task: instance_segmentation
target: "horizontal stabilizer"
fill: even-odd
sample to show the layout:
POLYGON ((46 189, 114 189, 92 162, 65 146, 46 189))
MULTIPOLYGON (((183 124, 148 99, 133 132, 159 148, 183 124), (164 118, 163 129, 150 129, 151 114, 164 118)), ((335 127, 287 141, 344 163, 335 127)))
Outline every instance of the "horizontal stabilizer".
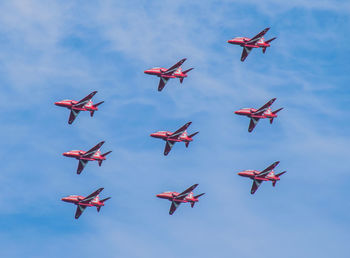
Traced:
POLYGON ((197 199, 206 193, 202 193, 193 197, 196 199, 197 199))
POLYGON ((104 101, 102 101, 94 105, 96 107, 104 103, 104 101))
POLYGON ((282 110, 284 108, 279 108, 281 109, 278 109, 272 112, 274 114, 275 114, 282 110))
POLYGON ((270 39, 266 41, 265 42, 265 43, 269 43, 276 39, 278 37, 275 37, 270 39))
POLYGON ((110 197, 108 197, 99 201, 102 202, 102 203, 112 198, 110 197))
POLYGON ((182 72, 185 74, 186 74, 195 68, 191 68, 182 72))
POLYGON ((188 136, 190 138, 191 138, 198 134, 199 132, 200 131, 196 132, 188 136))
POLYGON ((104 157, 111 153, 113 151, 109 151, 105 153, 100 156, 104 157))
POLYGON ((276 177, 279 177, 287 172, 288 171, 284 171, 278 174, 276 174, 276 177))

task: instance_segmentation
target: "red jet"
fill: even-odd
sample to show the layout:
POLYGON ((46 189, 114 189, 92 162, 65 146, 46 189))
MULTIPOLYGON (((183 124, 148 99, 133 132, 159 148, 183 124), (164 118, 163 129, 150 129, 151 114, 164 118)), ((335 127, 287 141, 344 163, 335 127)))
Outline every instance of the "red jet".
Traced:
POLYGON ((164 152, 165 157, 170 151, 173 146, 176 142, 185 142, 186 149, 188 147, 190 142, 193 141, 193 137, 200 132, 196 132, 190 135, 188 135, 186 130, 190 125, 193 122, 188 122, 183 126, 176 131, 175 132, 163 131, 159 131, 155 133, 150 134, 151 137, 163 139, 166 143, 166 144, 164 152))
POLYGON ((279 163, 279 161, 277 161, 264 170, 260 172, 255 170, 248 170, 241 172, 238 173, 239 176, 248 177, 253 180, 253 184, 251 190, 251 194, 254 194, 260 185, 263 181, 272 181, 272 184, 274 188, 276 184, 276 182, 280 180, 280 176, 287 172, 285 171, 275 175, 273 170, 279 163))
POLYGON ((270 107, 276 99, 277 98, 273 98, 263 106, 262 107, 258 109, 250 108, 244 108, 234 112, 235 114, 240 115, 246 116, 250 118, 250 122, 248 130, 248 132, 252 132, 259 120, 260 119, 266 118, 270 119, 270 124, 272 124, 275 117, 277 117, 277 113, 283 109, 283 108, 278 109, 272 112, 270 107))
POLYGON ((102 141, 88 151, 76 150, 74 150, 63 153, 64 156, 69 157, 75 158, 80 161, 79 162, 77 170, 77 174, 80 174, 86 165, 88 161, 98 161, 99 166, 101 166, 103 161, 106 160, 106 156, 112 152, 113 151, 109 151, 103 154, 101 154, 100 147, 106 142, 102 141))
POLYGON ((199 197, 205 194, 205 193, 200 194, 196 196, 193 196, 193 192, 192 192, 198 185, 197 183, 181 193, 173 192, 166 192, 159 194, 156 195, 156 197, 164 199, 167 199, 172 202, 169 212, 170 215, 172 215, 181 203, 191 203, 191 207, 193 208, 195 203, 199 201, 199 197))
POLYGON ((75 204, 77 207, 75 215, 75 219, 78 219, 85 209, 87 207, 91 207, 96 206, 98 213, 103 205, 104 207, 104 202, 110 199, 111 197, 106 198, 101 200, 99 198, 99 193, 105 188, 99 188, 98 190, 86 197, 75 195, 71 195, 67 197, 65 197, 61 199, 62 201, 75 204))
POLYGON ((160 77, 160 79, 158 87, 158 91, 161 91, 164 87, 170 78, 178 78, 180 79, 180 83, 182 83, 185 77, 186 78, 187 77, 187 73, 193 69, 195 68, 191 68, 187 70, 182 72, 182 70, 181 65, 188 59, 184 58, 174 65, 168 69, 164 68, 160 68, 158 67, 147 70, 143 72, 150 75, 155 75, 159 77, 160 77))
POLYGON ((59 101, 54 103, 55 105, 67 108, 71 110, 68 122, 68 124, 72 124, 75 119, 78 115, 80 111, 88 111, 90 112, 90 116, 93 117, 94 113, 94 112, 98 110, 98 106, 105 102, 103 101, 98 103, 94 105, 92 101, 91 100, 93 96, 98 92, 94 91, 80 101, 70 100, 65 100, 59 101))
POLYGON ((267 47, 270 47, 270 42, 276 39, 276 37, 273 38, 266 41, 265 41, 263 37, 267 32, 270 28, 265 28, 265 29, 255 36, 253 38, 239 37, 229 40, 228 39, 228 43, 236 45, 239 45, 243 47, 243 51, 241 57, 241 61, 243 62, 249 54, 253 48, 262 48, 263 53, 265 53, 267 47))

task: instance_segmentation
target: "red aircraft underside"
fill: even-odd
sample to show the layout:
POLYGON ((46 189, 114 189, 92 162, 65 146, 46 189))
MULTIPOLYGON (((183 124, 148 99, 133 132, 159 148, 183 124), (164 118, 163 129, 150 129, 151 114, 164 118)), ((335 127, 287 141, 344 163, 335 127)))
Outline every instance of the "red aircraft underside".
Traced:
POLYGON ((187 73, 193 69, 195 68, 191 68, 185 71, 182 71, 181 65, 186 61, 186 57, 168 69, 158 67, 147 70, 144 71, 145 74, 154 75, 160 78, 159 84, 158 87, 158 91, 161 91, 165 86, 169 79, 174 78, 178 78, 180 79, 180 83, 182 83, 185 77, 186 78, 187 77, 187 73))
POLYGON ((85 209, 87 207, 96 207, 98 212, 99 212, 102 206, 104 206, 104 202, 110 199, 112 197, 110 197, 100 200, 99 195, 99 193, 105 188, 100 188, 88 196, 86 197, 81 196, 77 195, 72 195, 61 199, 62 201, 75 204, 77 207, 75 215, 75 219, 78 219, 85 209))
POLYGON ((77 174, 80 174, 88 162, 89 161, 98 161, 99 166, 101 166, 103 161, 106 160, 106 156, 112 152, 113 151, 109 151, 103 154, 102 155, 100 149, 103 144, 104 144, 104 140, 88 151, 76 150, 74 150, 63 153, 64 156, 69 157, 75 158, 80 161, 79 162, 77 170, 77 174))
POLYGON ((277 98, 273 98, 259 109, 249 108, 244 108, 234 112, 235 114, 249 117, 250 118, 250 122, 248 130, 248 132, 252 132, 259 120, 260 119, 268 118, 270 120, 270 124, 272 124, 275 117, 276 118, 277 117, 277 113, 283 109, 283 108, 278 109, 274 111, 272 111, 270 107, 276 99, 277 98))
POLYGON ((270 28, 266 28, 258 34, 252 38, 243 37, 239 37, 229 40, 228 39, 228 43, 236 45, 243 47, 243 51, 241 57, 241 61, 243 62, 249 54, 253 48, 262 48, 263 53, 265 53, 268 46, 269 48, 270 46, 270 42, 276 39, 276 37, 273 38, 269 40, 265 41, 264 36, 270 28))
POLYGON ((166 144, 164 152, 165 157, 169 153, 173 146, 176 142, 185 142, 185 146, 188 147, 190 142, 193 141, 193 137, 200 132, 196 132, 190 135, 188 135, 186 130, 190 125, 193 122, 188 122, 183 126, 176 131, 174 132, 165 131, 161 131, 154 133, 150 134, 151 137, 163 139, 166 143, 166 144))
POLYGON ((90 116, 93 117, 94 113, 94 112, 98 110, 98 106, 105 102, 103 101, 98 103, 94 105, 92 101, 91 100, 93 96, 98 92, 94 91, 80 101, 70 100, 64 100, 53 103, 58 106, 64 107, 70 110, 71 110, 68 122, 68 124, 72 124, 78 115, 80 111, 88 111, 90 112, 90 116))
POLYGON ((191 203, 191 207, 193 208, 195 203, 199 201, 199 197, 205 194, 203 193, 193 197, 193 191, 198 185, 199 184, 195 184, 190 187, 181 193, 175 192, 166 192, 159 194, 156 195, 156 197, 164 199, 166 199, 172 202, 169 212, 170 215, 172 215, 181 203, 191 203))
POLYGON ((246 170, 242 172, 239 172, 238 175, 243 177, 247 177, 253 180, 253 184, 251 190, 251 194, 254 194, 260 185, 263 181, 271 181, 273 186, 275 186, 276 182, 280 180, 280 176, 287 172, 285 171, 275 175, 274 171, 273 170, 279 163, 279 161, 277 161, 261 172, 256 170, 246 170))

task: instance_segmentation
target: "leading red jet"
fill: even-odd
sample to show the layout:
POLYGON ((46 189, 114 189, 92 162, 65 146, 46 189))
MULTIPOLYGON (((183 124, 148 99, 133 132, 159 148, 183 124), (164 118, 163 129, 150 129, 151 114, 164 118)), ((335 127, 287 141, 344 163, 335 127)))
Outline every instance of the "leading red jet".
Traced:
POLYGON ((250 122, 248 130, 248 132, 252 132, 259 120, 260 119, 267 118, 270 120, 270 124, 272 124, 275 117, 277 117, 277 113, 283 109, 283 108, 278 109, 272 112, 270 107, 276 99, 277 98, 273 98, 259 109, 249 108, 244 108, 234 112, 235 114, 240 115, 246 116, 250 118, 250 122))
POLYGON ((163 139, 166 143, 166 144, 164 152, 165 157, 170 151, 173 146, 176 142, 185 142, 186 149, 188 147, 190 142, 193 141, 193 137, 200 132, 196 132, 190 135, 188 135, 186 129, 190 126, 192 122, 189 122, 174 132, 164 131, 159 131, 155 133, 150 134, 151 137, 163 139))
POLYGON ((187 77, 187 73, 193 69, 195 68, 193 68, 187 69, 189 70, 182 71, 181 65, 188 59, 184 58, 174 65, 168 69, 158 67, 147 70, 143 72, 150 75, 155 75, 159 77, 160 77, 160 79, 158 87, 158 91, 161 91, 164 87, 170 78, 178 78, 180 79, 180 83, 182 83, 185 77, 186 78, 187 77))
POLYGON ((252 38, 242 37, 237 37, 228 41, 228 43, 236 45, 239 45, 243 47, 243 51, 241 57, 241 61, 243 62, 249 54, 253 48, 262 48, 262 52, 265 53, 267 47, 270 47, 270 42, 276 39, 276 37, 273 38, 266 41, 264 40, 264 36, 270 28, 266 28, 258 34, 252 38))
POLYGON ((156 195, 156 197, 164 199, 166 199, 172 202, 169 212, 170 215, 172 215, 181 203, 191 203, 191 207, 193 208, 195 204, 195 203, 199 201, 199 197, 205 194, 206 193, 202 193, 198 195, 194 196, 192 191, 199 185, 195 184, 190 187, 181 193, 173 192, 166 192, 159 194, 156 195))
POLYGON ((238 175, 243 177, 247 177, 253 180, 253 184, 251 190, 251 194, 254 194, 260 185, 263 181, 271 181, 274 188, 276 184, 276 182, 280 180, 280 176, 287 172, 285 171, 275 175, 274 171, 273 170, 279 163, 279 161, 277 161, 261 172, 256 170, 246 170, 242 172, 239 172, 238 175))
POLYGON ((98 103, 94 105, 92 101, 91 100, 93 96, 98 92, 94 91, 80 101, 70 100, 65 100, 59 101, 54 103, 55 105, 67 108, 71 111, 69 117, 68 124, 72 124, 75 119, 78 115, 80 111, 88 111, 90 112, 90 116, 93 117, 94 113, 94 112, 98 110, 98 106, 105 102, 103 101, 98 103))
POLYGON ((96 206, 98 213, 103 205, 104 207, 104 202, 110 199, 112 197, 110 197, 100 200, 99 195, 99 193, 105 188, 100 188, 88 196, 86 197, 81 196, 77 195, 71 195, 67 197, 65 197, 61 199, 62 201, 75 204, 77 207, 75 215, 75 219, 78 219, 85 209, 87 207, 91 207, 96 206))
POLYGON ((100 147, 106 142, 102 141, 88 151, 76 150, 74 150, 63 153, 64 156, 69 157, 75 158, 80 161, 79 162, 77 170, 77 174, 80 174, 86 165, 88 161, 98 161, 99 166, 101 166, 103 161, 106 160, 106 156, 112 152, 113 151, 109 151, 103 154, 101 154, 100 147))

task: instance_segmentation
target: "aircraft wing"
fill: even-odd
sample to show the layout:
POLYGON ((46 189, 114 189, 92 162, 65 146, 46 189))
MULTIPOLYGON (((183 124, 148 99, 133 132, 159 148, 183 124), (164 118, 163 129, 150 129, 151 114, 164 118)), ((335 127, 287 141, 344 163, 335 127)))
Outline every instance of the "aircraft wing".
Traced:
POLYGON ((68 124, 72 124, 73 123, 75 119, 78 115, 80 111, 78 110, 71 109, 70 115, 69 117, 68 124))
POLYGON ((271 165, 261 172, 259 173, 259 177, 268 175, 280 162, 281 161, 276 161, 278 162, 275 162, 271 165))
POLYGON ((105 142, 103 141, 99 143, 88 151, 83 155, 82 156, 82 157, 87 158, 92 157, 101 147, 105 142))
POLYGON ((171 67, 165 72, 164 73, 164 74, 169 75, 170 75, 177 71, 177 70, 187 59, 185 58, 181 60, 171 67))
POLYGON ((177 130, 172 134, 170 136, 171 138, 178 137, 184 133, 191 124, 193 122, 189 122, 187 123, 177 130))
POLYGON ((173 214, 181 203, 179 202, 177 202, 173 201, 170 208, 169 213, 171 216, 173 214))
POLYGON ((80 108, 82 107, 89 102, 92 98, 97 92, 98 91, 95 91, 91 93, 79 101, 73 106, 76 107, 80 107, 80 108))
POLYGON ((105 188, 100 188, 88 196, 84 198, 84 199, 79 202, 83 203, 87 203, 94 199, 96 196, 100 194, 100 192, 105 188))
POLYGON ((164 151, 164 155, 167 156, 169 152, 170 152, 172 148, 175 143, 174 141, 166 141, 166 143, 164 151))
POLYGON ((256 115, 260 115, 264 113, 274 102, 276 99, 277 98, 273 98, 252 114, 256 115))
POLYGON ((197 184, 195 184, 193 185, 178 195, 177 194, 176 199, 183 199, 199 185, 197 184))
POLYGON ((259 120, 259 118, 251 118, 250 120, 249 129, 248 127, 248 132, 252 132, 259 120))
POLYGON ((258 34, 252 38, 247 42, 245 43, 248 44, 254 44, 262 38, 267 32, 270 28, 266 28, 258 34))
POLYGON ((75 219, 78 219, 81 215, 82 214, 86 207, 87 206, 77 205, 77 207, 75 215, 75 219))
POLYGON ((260 180, 255 180, 254 178, 253 184, 251 190, 251 194, 254 194, 261 184, 263 182, 260 180))
POLYGON ((77 174, 80 174, 85 167, 88 162, 87 160, 79 160, 77 171, 77 174))
POLYGON ((243 47, 243 49, 241 57, 241 61, 243 62, 249 54, 251 52, 252 48, 250 47, 243 47))
POLYGON ((160 77, 160 79, 158 87, 158 91, 162 91, 162 90, 165 86, 169 79, 170 78, 166 78, 160 77))

